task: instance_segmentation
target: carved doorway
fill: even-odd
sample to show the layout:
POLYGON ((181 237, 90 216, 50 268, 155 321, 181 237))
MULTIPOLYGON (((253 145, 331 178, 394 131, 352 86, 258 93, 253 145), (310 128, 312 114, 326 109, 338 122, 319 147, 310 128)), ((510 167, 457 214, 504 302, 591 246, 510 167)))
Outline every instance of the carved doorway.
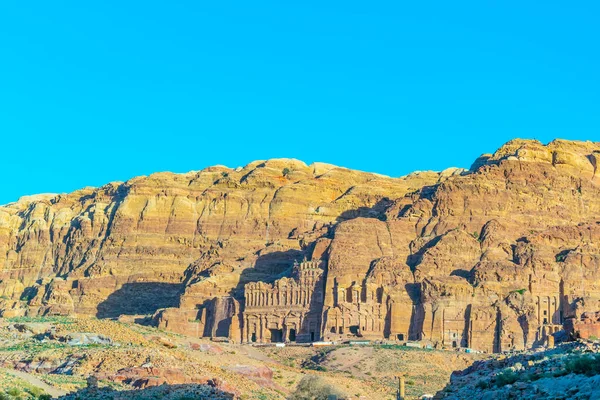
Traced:
POLYGON ((271 342, 274 343, 278 343, 283 342, 283 330, 281 329, 270 329, 271 337, 271 342))

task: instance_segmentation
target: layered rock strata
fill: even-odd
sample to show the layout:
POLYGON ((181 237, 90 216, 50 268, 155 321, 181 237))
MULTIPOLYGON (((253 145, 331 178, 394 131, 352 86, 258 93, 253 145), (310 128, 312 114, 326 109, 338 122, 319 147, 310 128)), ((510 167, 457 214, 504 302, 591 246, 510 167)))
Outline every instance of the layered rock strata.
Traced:
POLYGON ((600 144, 557 140, 545 145, 535 141, 515 140, 476 160, 469 171, 452 169, 439 173, 416 173, 396 179, 320 164, 306 165, 296 160, 274 160, 252 163, 243 168, 216 167, 182 175, 162 173, 65 195, 28 199, 0 208, 0 286, 3 315, 80 313, 108 317, 155 314, 154 320, 163 328, 194 336, 226 337, 237 342, 335 340, 348 338, 422 340, 445 347, 470 347, 489 352, 528 348, 548 341, 548 337, 565 326, 597 323, 588 316, 600 310, 599 250, 600 180, 597 173, 600 144), (320 278, 308 282, 302 268, 313 271, 320 278))

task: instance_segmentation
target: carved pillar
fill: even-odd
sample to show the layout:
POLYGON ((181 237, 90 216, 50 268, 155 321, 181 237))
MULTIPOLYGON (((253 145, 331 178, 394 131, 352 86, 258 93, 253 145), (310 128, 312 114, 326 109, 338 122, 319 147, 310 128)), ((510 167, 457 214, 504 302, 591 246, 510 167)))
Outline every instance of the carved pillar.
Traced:
POLYGON ((250 341, 251 336, 250 335, 250 329, 249 318, 250 317, 246 316, 245 321, 245 328, 246 326, 245 332, 246 330, 245 338, 242 338, 242 341, 249 343, 250 341))
POLYGON ((260 343, 264 343, 265 341, 265 337, 264 339, 265 334, 264 333, 265 329, 265 325, 266 321, 265 322, 266 317, 262 315, 260 315, 259 321, 260 337, 259 341, 260 343))

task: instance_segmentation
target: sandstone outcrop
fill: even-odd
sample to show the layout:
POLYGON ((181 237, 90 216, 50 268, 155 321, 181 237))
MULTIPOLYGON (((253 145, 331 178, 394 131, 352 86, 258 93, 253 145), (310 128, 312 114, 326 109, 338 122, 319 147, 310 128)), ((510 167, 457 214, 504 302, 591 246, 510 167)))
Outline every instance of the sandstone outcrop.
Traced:
POLYGON ((0 306, 4 316, 79 313, 112 318, 154 314, 154 321, 162 328, 198 337, 223 337, 238 342, 336 340, 357 337, 368 339, 424 340, 441 347, 470 347, 490 352, 526 348, 545 343, 558 330, 600 310, 600 217, 600 178, 597 173, 600 144, 557 140, 546 145, 530 140, 512 140, 492 154, 482 155, 469 170, 451 169, 439 173, 422 172, 395 179, 322 164, 307 165, 299 161, 284 159, 255 162, 234 170, 220 166, 186 174, 162 173, 64 195, 27 199, 0 208, 0 306), (319 279, 306 280, 305 270, 318 275, 319 279))

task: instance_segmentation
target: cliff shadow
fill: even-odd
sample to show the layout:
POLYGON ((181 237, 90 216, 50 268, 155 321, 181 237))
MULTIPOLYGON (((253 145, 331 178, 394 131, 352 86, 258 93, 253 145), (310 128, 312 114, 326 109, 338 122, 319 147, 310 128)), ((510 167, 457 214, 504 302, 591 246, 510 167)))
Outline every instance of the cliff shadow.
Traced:
POLYGON ((423 329, 425 310, 421 300, 421 283, 406 283, 405 289, 412 302, 412 311, 409 325, 408 340, 421 340, 423 335, 423 329))
POLYGON ((244 299, 244 285, 251 282, 261 282, 272 283, 284 277, 290 277, 292 273, 293 267, 295 261, 301 262, 308 255, 306 251, 293 249, 283 251, 277 251, 259 255, 253 266, 243 270, 238 283, 231 293, 232 296, 240 300, 244 299))
POLYGON ((147 282, 125 283, 122 287, 111 294, 102 302, 97 306, 96 318, 117 318, 121 315, 145 315, 152 314, 161 308, 176 307, 179 305, 179 298, 182 293, 184 288, 183 284, 177 283, 147 282))
POLYGON ((440 235, 435 237, 426 243, 415 253, 408 255, 406 260, 406 264, 408 265, 412 272, 415 272, 416 268, 421 262, 424 254, 428 250, 432 248, 437 245, 437 244, 441 239, 443 235, 440 235))
POLYGON ((473 269, 469 270, 463 269, 454 269, 450 274, 450 276, 456 276, 464 279, 468 281, 468 282, 472 282, 473 273, 473 269))
POLYGON ((360 207, 342 212, 336 219, 337 223, 357 218, 375 218, 384 221, 386 220, 386 216, 385 212, 394 202, 388 198, 381 198, 376 204, 371 207, 360 207))
POLYGON ((461 337, 461 341, 460 346, 465 348, 469 346, 469 332, 471 317, 472 308, 472 304, 468 304, 466 308, 465 313, 465 322, 463 330, 461 337))
POLYGON ((205 321, 202 337, 219 337, 224 338, 229 336, 233 317, 236 315, 241 318, 241 310, 236 310, 236 307, 233 298, 229 297, 217 297, 205 300, 202 304, 198 305, 198 319, 200 319, 203 314, 205 321))

